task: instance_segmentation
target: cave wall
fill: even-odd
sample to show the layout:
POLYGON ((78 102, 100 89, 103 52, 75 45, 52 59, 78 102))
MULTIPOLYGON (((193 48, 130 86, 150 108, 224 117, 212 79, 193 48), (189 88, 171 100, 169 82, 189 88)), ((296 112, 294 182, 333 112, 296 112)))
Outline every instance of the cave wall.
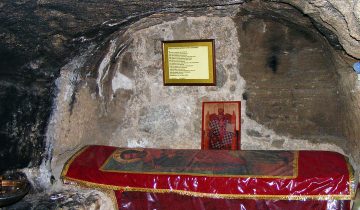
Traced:
POLYGON ((360 102, 359 104, 360 96, 360 83, 357 75, 352 72, 349 72, 349 65, 353 64, 354 60, 347 57, 337 57, 344 62, 338 62, 334 63, 339 73, 340 77, 339 83, 341 104, 342 113, 343 121, 343 129, 347 144, 349 148, 347 153, 355 160, 355 164, 359 171, 360 165, 360 143, 359 139, 360 131, 359 125, 360 115, 360 102))
POLYGON ((360 46, 360 1, 348 1, 326 0, 306 0, 302 1, 292 0, 274 0, 274 2, 282 2, 287 3, 297 8, 310 17, 314 20, 314 25, 326 36, 330 31, 336 35, 327 36, 329 41, 335 46, 337 45, 337 48, 342 48, 350 55, 359 59, 360 55, 360 51, 358 50, 360 46), (339 44, 335 43, 339 42, 339 44))
POLYGON ((244 0, 238 0, 227 2, 216 0, 195 0, 190 3, 188 2, 168 0, 162 1, 114 1, 110 0, 100 1, 85 1, 77 2, 61 0, 57 1, 37 0, 5 0, 0 2, 0 120, 0 141, 5 146, 0 148, 0 173, 7 170, 29 167, 37 167, 41 164, 51 159, 51 149, 53 141, 52 137, 47 137, 47 132, 50 116, 54 109, 53 104, 56 93, 55 79, 60 76, 60 69, 72 60, 76 55, 80 54, 92 44, 96 45, 100 44, 116 31, 126 28, 133 23, 152 14, 168 11, 179 12, 190 10, 203 12, 205 8, 211 8, 215 5, 243 4, 244 0))
POLYGON ((124 33, 120 32, 113 35, 97 63, 92 67, 82 69, 82 75, 92 75, 86 78, 82 78, 74 93, 75 101, 72 105, 69 89, 72 85, 69 80, 73 71, 69 65, 63 68, 59 95, 57 103, 59 108, 54 117, 54 133, 56 141, 54 147, 53 162, 55 166, 57 161, 63 161, 67 155, 85 144, 102 144, 129 147, 184 148, 200 148, 201 136, 201 101, 224 100, 241 100, 244 82, 240 76, 238 60, 239 45, 235 23, 230 17, 208 16, 191 17, 171 14, 159 14, 142 20, 133 25, 124 33), (215 39, 216 52, 217 86, 213 87, 205 86, 164 86, 163 81, 161 40, 174 40, 192 39, 215 39), (63 100, 66 94, 68 94, 67 100, 63 100), (216 27, 220 25, 224 27, 216 27))
POLYGON ((348 151, 344 134, 338 83, 340 77, 335 68, 333 62, 342 62, 334 54, 327 40, 313 27, 311 22, 294 8, 284 4, 280 12, 288 14, 277 19, 268 19, 274 16, 271 12, 278 4, 261 4, 255 3, 243 8, 228 7, 226 11, 214 11, 203 14, 184 13, 180 14, 168 13, 156 14, 134 23, 127 30, 115 32, 101 47, 90 47, 62 68, 60 77, 57 81, 59 92, 56 103, 57 107, 52 117, 49 135, 54 140, 52 165, 54 174, 59 174, 63 162, 79 148, 87 144, 101 144, 130 147, 185 148, 200 148, 201 132, 201 101, 240 100, 242 103, 242 124, 241 145, 242 149, 312 149, 337 151, 344 154, 348 151), (217 83, 215 87, 196 86, 192 87, 180 86, 163 86, 161 48, 161 40, 182 40, 184 39, 215 39, 216 53, 217 83))
POLYGON ((250 10, 246 9, 239 13, 246 14, 239 17, 240 25, 239 29, 241 50, 239 58, 241 62, 240 71, 246 82, 246 88, 247 108, 246 113, 249 117, 282 135, 291 136, 295 138, 311 139, 319 141, 323 139, 339 141, 339 144, 344 144, 345 139, 343 133, 340 96, 338 85, 339 76, 334 65, 334 61, 331 48, 322 35, 315 30, 310 21, 303 17, 300 12, 291 7, 285 8, 281 15, 277 15, 268 8, 264 8, 260 4, 250 10))
MULTIPOLYGON (((242 135, 243 149, 328 149, 350 154, 359 163, 359 130, 360 109, 358 105, 359 87, 351 68, 354 58, 359 58, 359 1, 312 0, 232 1, 153 1, 134 2, 120 1, 83 1, 75 4, 70 1, 3 0, 0 4, 0 56, 1 75, 0 90, 0 130, 1 140, 4 146, 0 152, 2 170, 36 166, 45 159, 53 157, 53 165, 85 143, 107 143, 115 145, 142 146, 149 145, 148 136, 161 133, 160 138, 149 141, 156 146, 179 147, 180 144, 165 144, 161 129, 151 125, 157 124, 164 125, 167 129, 190 130, 186 135, 192 139, 183 144, 187 147, 197 147, 200 140, 198 136, 200 127, 182 117, 192 115, 194 123, 199 121, 199 101, 228 98, 242 100, 243 131, 242 135), (328 52, 332 63, 329 69, 336 68, 336 73, 325 72, 325 66, 319 66, 326 81, 321 89, 326 99, 337 101, 326 108, 335 112, 328 116, 319 107, 315 112, 320 113, 320 123, 316 115, 307 115, 301 111, 298 116, 310 127, 299 127, 310 135, 327 135, 323 142, 296 134, 296 127, 291 133, 277 128, 276 123, 263 122, 265 114, 261 116, 251 115, 257 105, 248 91, 242 61, 233 58, 246 56, 242 50, 242 18, 241 8, 263 3, 261 7, 276 16, 294 9, 280 2, 291 4, 301 11, 304 18, 296 24, 315 29, 324 36, 331 47, 325 45, 324 49, 316 48, 315 52, 328 52), (221 37, 217 44, 231 48, 231 63, 222 53, 218 59, 219 83, 217 87, 202 87, 195 90, 187 87, 180 89, 168 87, 165 92, 157 91, 162 82, 159 76, 159 39, 164 39, 166 33, 171 38, 184 37, 179 29, 192 31, 198 27, 194 22, 202 25, 198 33, 187 32, 186 37, 202 38, 221 37), (162 101, 162 96, 174 97, 180 90, 198 99, 192 99, 182 114, 168 105, 170 101, 162 101), (158 26, 165 35, 150 33, 151 39, 141 37, 147 42, 139 41, 139 30, 146 34, 146 29, 158 26), (153 50, 146 53, 158 63, 148 65, 151 60, 141 61, 134 50, 144 53, 143 45, 153 50), (180 121, 172 122, 156 121, 160 115, 164 118, 175 116, 180 121), (130 113, 121 105, 133 101, 130 113), (344 135, 351 148, 338 141, 344 135), (140 77, 149 77, 144 84, 135 80, 140 77), (118 140, 116 135, 123 135, 132 141, 118 140), (163 105, 157 107, 152 103, 160 98, 163 105), (142 139, 133 131, 139 131, 148 138, 142 139), (134 115, 134 120, 123 120, 125 116, 134 115), (337 93, 333 85, 340 80, 337 93), (220 33, 221 26, 227 28, 220 33), (247 113, 246 102, 250 105, 247 113), (184 21, 188 17, 193 22, 184 21), (228 37, 232 41, 230 45, 227 41, 228 37), (7 160, 17 160, 13 164, 7 160), (176 25, 177 21, 185 23, 176 25), (125 129, 119 129, 123 124, 125 129)), ((261 67, 270 79, 272 67, 265 64, 274 62, 270 56, 269 60, 262 60, 261 67)), ((316 106, 328 106, 325 102, 318 99, 316 91, 301 96, 314 96, 311 100, 317 100, 316 106)), ((282 53, 279 65, 285 64, 283 58, 288 56, 282 53)), ((285 70, 286 65, 294 68, 294 64, 287 64, 277 70, 285 70)), ((269 28, 285 28, 270 23, 269 28)), ((177 133, 174 141, 183 143, 177 133)), ((300 20, 290 15, 289 20, 295 21, 300 20)), ((302 62, 300 66, 308 66, 304 71, 312 67, 302 62)), ((325 56, 318 56, 321 61, 325 56)), ((305 107, 297 110, 305 111, 305 107)))

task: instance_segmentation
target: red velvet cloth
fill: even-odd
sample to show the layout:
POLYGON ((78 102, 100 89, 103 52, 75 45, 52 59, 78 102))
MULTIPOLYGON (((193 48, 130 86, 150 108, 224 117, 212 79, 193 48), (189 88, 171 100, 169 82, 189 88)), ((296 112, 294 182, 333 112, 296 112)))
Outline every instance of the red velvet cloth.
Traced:
POLYGON ((147 210, 151 209, 164 210, 168 209, 175 210, 350 210, 350 200, 274 200, 252 199, 225 199, 209 198, 186 196, 170 193, 164 194, 158 193, 136 192, 126 192, 116 191, 116 196, 119 210, 147 210))
MULTIPOLYGON (((97 146, 93 145, 83 149, 73 156, 64 167, 62 175, 63 179, 91 187, 116 190, 120 208, 125 203, 123 195, 134 197, 154 195, 161 201, 170 202, 172 196, 177 199, 192 196, 192 200, 200 198, 209 205, 214 205, 211 200, 219 198, 230 198, 228 199, 219 199, 223 202, 229 202, 229 205, 246 205, 248 210, 257 205, 274 206, 280 205, 280 208, 263 208, 267 209, 287 209, 287 202, 280 202, 276 200, 291 200, 302 203, 298 200, 350 200, 354 195, 353 176, 351 168, 344 156, 335 152, 319 151, 304 151, 279 153, 267 151, 278 158, 285 154, 294 154, 294 158, 284 157, 291 161, 283 165, 277 163, 270 165, 266 163, 269 156, 264 156, 263 160, 264 164, 261 164, 261 155, 256 157, 256 164, 251 164, 252 159, 239 159, 239 167, 244 166, 252 168, 251 172, 245 170, 243 174, 235 175, 231 170, 229 175, 225 174, 215 174, 222 172, 209 172, 199 173, 181 172, 189 169, 179 168, 171 172, 164 172, 161 164, 153 163, 153 168, 144 165, 144 171, 125 169, 118 168, 109 171, 109 167, 118 167, 115 160, 120 161, 124 168, 125 156, 119 159, 119 148, 107 146, 97 146), (263 175, 269 167, 289 168, 289 164, 294 167, 292 171, 279 169, 279 175, 268 170, 269 176, 263 175), (252 176, 252 172, 261 173, 252 176)), ((165 150, 166 154, 194 154, 192 161, 200 157, 212 157, 221 153, 225 159, 232 156, 237 157, 253 157, 254 151, 179 150, 165 150)), ((306 205, 331 205, 325 202, 306 203, 306 205)), ((142 155, 141 159, 149 163, 149 156, 142 155)), ((151 154, 157 154, 156 149, 149 149, 151 154)), ((339 202, 346 206, 348 202, 339 202)), ((184 206, 191 205, 191 200, 184 206)), ((131 159, 128 164, 134 164, 131 159)), ((214 162, 208 164, 214 166, 214 162)), ((165 167, 165 171, 171 169, 165 167)))

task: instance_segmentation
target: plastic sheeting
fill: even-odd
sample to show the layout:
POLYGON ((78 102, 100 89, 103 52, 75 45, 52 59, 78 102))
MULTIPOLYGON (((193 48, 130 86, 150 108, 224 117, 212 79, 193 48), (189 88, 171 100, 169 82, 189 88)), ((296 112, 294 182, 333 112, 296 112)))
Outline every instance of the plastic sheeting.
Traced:
POLYGON ((188 210, 293 210, 297 209, 302 210, 350 210, 350 201, 346 200, 305 200, 301 201, 295 200, 284 200, 240 199, 221 199, 186 196, 175 194, 146 193, 144 192, 119 192, 121 191, 115 193, 118 200, 119 209, 126 210, 141 210, 156 209, 160 210, 164 209, 179 210, 177 209, 188 210))
POLYGON ((141 209, 141 205, 149 209, 168 209, 167 204, 179 209, 311 209, 349 209, 350 201, 355 193, 355 186, 352 169, 346 158, 342 155, 334 152, 318 151, 236 151, 214 150, 189 150, 126 148, 120 148, 105 146, 87 146, 75 154, 64 167, 62 175, 64 180, 78 183, 86 186, 114 190, 119 208, 130 209, 141 209))

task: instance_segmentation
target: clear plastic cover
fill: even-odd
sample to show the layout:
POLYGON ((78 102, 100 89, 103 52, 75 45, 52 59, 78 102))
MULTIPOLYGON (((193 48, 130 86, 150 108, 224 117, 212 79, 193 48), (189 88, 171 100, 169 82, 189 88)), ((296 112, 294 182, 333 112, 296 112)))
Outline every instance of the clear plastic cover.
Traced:
POLYGON ((352 168, 344 156, 336 152, 316 151, 239 151, 217 150, 190 150, 127 148, 120 148, 105 146, 87 146, 74 155, 67 163, 63 170, 62 176, 64 180, 72 181, 84 186, 114 190, 119 207, 125 209, 163 209, 156 206, 172 206, 176 209, 314 209, 350 209, 350 200, 355 196, 355 186, 352 168))

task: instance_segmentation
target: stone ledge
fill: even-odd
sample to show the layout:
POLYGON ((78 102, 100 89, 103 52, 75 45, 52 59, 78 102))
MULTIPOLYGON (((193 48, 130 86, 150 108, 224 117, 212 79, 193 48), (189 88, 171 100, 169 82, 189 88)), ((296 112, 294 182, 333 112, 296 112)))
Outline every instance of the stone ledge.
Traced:
POLYGON ((32 210, 45 209, 49 210, 58 209, 65 209, 102 210, 116 209, 116 204, 111 197, 111 194, 93 189, 85 189, 72 186, 63 186, 62 189, 50 192, 31 193, 26 196, 20 201, 12 205, 4 207, 4 209, 19 210, 32 210))

